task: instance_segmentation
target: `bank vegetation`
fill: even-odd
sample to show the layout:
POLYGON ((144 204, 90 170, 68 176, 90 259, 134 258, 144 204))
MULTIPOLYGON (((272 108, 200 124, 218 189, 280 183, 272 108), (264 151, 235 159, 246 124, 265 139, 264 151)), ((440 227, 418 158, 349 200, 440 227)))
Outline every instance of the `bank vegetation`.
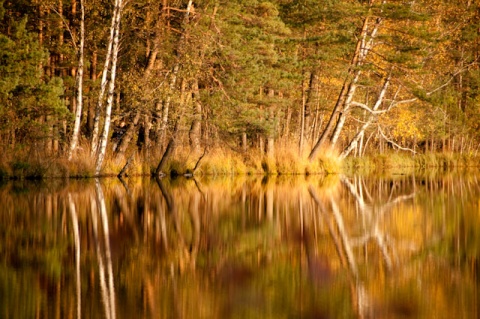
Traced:
POLYGON ((340 0, 336 1, 291 0, 249 1, 109 0, 0 0, 0 176, 32 177, 69 176, 196 174, 317 174, 371 166, 460 167, 478 165, 480 142, 480 4, 479 0, 455 1, 340 0))

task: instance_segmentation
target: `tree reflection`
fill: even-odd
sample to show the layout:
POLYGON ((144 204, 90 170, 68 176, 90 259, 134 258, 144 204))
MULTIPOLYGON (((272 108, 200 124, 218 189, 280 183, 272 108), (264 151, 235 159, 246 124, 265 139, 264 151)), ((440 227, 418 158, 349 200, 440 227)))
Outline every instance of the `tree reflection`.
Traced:
POLYGON ((105 309, 105 315, 107 319, 116 319, 115 293, 111 254, 109 228, 105 199, 99 179, 95 179, 95 190, 96 198, 91 200, 91 212, 94 237, 96 246, 97 258, 99 269, 100 286, 101 288, 102 298, 105 309), (98 213, 100 216, 101 224, 104 237, 103 244, 99 236, 98 225, 98 213))
POLYGON ((324 176, 237 177, 184 179, 108 179, 74 182, 49 188, 37 184, 19 183, 0 189, 3 204, 0 208, 0 250, 3 262, 0 266, 0 296, 9 295, 8 299, 0 298, 0 317, 96 317, 100 314, 108 319, 139 317, 172 318, 213 318, 344 317, 353 318, 411 316, 425 318, 461 314, 466 318, 477 310, 476 281, 477 272, 480 182, 474 177, 391 176, 370 177, 324 176), (25 308, 20 308, 22 294, 28 296, 25 308), (19 307, 18 316, 12 315, 19 307))
POLYGON ((75 276, 76 284, 76 288, 77 310, 77 318, 82 318, 81 313, 81 270, 80 261, 81 253, 80 244, 79 225, 78 218, 75 205, 73 201, 70 193, 68 193, 68 200, 69 206, 72 222, 72 226, 74 238, 75 248, 75 256, 76 278, 75 276))
POLYGON ((367 246, 370 241, 374 241, 380 251, 387 270, 392 271, 393 267, 392 254, 398 263, 399 257, 396 251, 394 239, 385 233, 386 228, 380 225, 383 216, 400 203, 415 198, 415 192, 395 195, 395 182, 386 197, 381 190, 377 195, 382 201, 376 200, 365 186, 365 181, 357 176, 353 178, 353 183, 346 176, 341 176, 341 184, 353 197, 358 213, 356 219, 360 219, 362 223, 362 233, 355 236, 349 235, 350 231, 346 228, 343 215, 338 202, 338 196, 331 196, 327 199, 322 199, 317 193, 313 186, 309 186, 309 192, 316 204, 321 215, 328 225, 329 233, 336 248, 337 254, 341 262, 351 273, 351 280, 352 302, 359 318, 365 318, 374 315, 374 308, 365 288, 365 278, 359 275, 358 264, 354 252, 354 248, 360 248, 367 252, 367 246))
POLYGON ((393 262, 389 252, 390 249, 396 260, 398 260, 398 253, 397 255, 391 236, 385 235, 379 224, 382 216, 392 210, 394 206, 404 201, 415 199, 415 192, 406 195, 402 194, 398 195, 394 195, 395 187, 392 187, 388 195, 388 199, 379 203, 375 203, 367 188, 364 187, 364 181, 355 178, 353 183, 347 178, 343 176, 341 180, 343 184, 353 196, 357 204, 362 217, 363 229, 364 233, 352 240, 354 246, 365 246, 369 241, 373 240, 378 246, 382 254, 387 269, 391 271, 393 266, 393 262), (370 200, 371 204, 367 205, 367 198, 370 200))

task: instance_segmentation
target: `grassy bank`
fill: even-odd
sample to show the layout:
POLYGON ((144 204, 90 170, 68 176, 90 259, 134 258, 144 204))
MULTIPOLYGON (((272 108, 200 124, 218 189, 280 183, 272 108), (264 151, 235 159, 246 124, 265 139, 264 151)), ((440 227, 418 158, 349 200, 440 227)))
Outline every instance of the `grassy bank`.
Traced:
POLYGON ((372 156, 358 157, 351 157, 344 160, 342 164, 342 171, 352 173, 372 173, 378 171, 388 171, 402 173, 412 172, 416 170, 427 170, 431 169, 448 171, 446 170, 480 167, 480 155, 451 153, 437 153, 417 154, 413 155, 405 153, 392 153, 380 154, 372 156))
MULTIPOLYGON (((258 150, 243 153, 224 148, 211 148, 208 152, 193 153, 188 149, 178 148, 166 165, 164 173, 168 174, 225 175, 253 174, 270 175, 305 174, 325 174, 341 172, 341 162, 336 154, 330 153, 321 155, 314 161, 310 162, 307 158, 307 153, 299 155, 295 148, 276 148, 275 156, 269 157, 260 154, 258 150)), ((70 160, 63 156, 48 156, 33 152, 5 152, 3 157, 0 161, 0 179, 19 178, 85 178, 94 176, 95 161, 91 158, 89 151, 85 149, 80 151, 70 160)), ((155 170, 161 158, 161 154, 146 154, 135 153, 125 173, 130 176, 151 175, 155 170)), ((111 154, 107 154, 101 174, 103 176, 117 176, 127 162, 127 157, 115 157, 111 154)))
MULTIPOLYGON (((299 155, 294 147, 276 148, 275 156, 268 157, 255 150, 246 153, 236 152, 230 149, 220 148, 214 148, 205 153, 193 153, 188 149, 178 148, 166 166, 164 173, 168 174, 225 175, 234 175, 249 174, 253 175, 332 174, 343 172, 350 173, 371 173, 378 172, 407 173, 423 169, 449 170, 457 168, 476 167, 480 166, 480 157, 469 154, 434 153, 413 155, 405 153, 391 153, 362 157, 349 157, 342 162, 334 152, 323 153, 316 160, 311 162, 307 160, 308 152, 299 155)), ((80 150, 70 161, 63 156, 47 156, 43 154, 32 152, 4 152, 4 156, 0 160, 0 179, 19 178, 48 178, 53 177, 72 178, 94 177, 94 160, 90 157, 89 150, 80 150)), ((150 155, 135 153, 125 173, 131 176, 150 175, 154 172, 162 154, 150 155)), ((116 176, 126 164, 128 157, 115 157, 111 154, 107 154, 102 172, 102 176, 116 176)))

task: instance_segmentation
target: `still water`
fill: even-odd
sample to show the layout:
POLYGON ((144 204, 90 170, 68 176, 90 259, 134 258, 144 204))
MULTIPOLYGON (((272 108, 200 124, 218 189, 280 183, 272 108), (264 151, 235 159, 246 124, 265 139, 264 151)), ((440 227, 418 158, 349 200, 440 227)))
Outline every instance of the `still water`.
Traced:
POLYGON ((478 318, 479 301, 477 272, 480 253, 480 175, 451 173, 442 175, 330 176, 233 177, 162 180, 143 178, 87 180, 15 181, 0 185, 0 318, 365 318, 478 318))

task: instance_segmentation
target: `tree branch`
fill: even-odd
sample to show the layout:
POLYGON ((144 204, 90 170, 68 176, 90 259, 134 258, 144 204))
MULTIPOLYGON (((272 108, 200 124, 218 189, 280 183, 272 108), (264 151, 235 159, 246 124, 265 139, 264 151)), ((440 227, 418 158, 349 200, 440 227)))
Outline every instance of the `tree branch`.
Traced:
POLYGON ((392 140, 387 137, 383 132, 380 127, 381 126, 378 126, 378 130, 381 135, 386 141, 390 143, 394 146, 401 150, 409 151, 413 153, 413 154, 417 154, 417 152, 416 151, 409 148, 403 147, 396 143, 392 140))

